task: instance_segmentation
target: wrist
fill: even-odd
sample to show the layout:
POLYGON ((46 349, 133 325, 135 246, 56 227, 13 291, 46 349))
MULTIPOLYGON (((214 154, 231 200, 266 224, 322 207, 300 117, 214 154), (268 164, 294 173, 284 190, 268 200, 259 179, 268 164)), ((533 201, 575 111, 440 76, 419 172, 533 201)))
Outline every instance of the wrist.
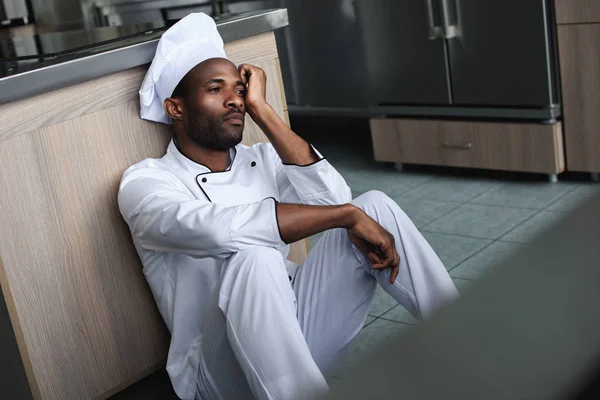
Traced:
POLYGON ((348 230, 352 228, 356 223, 362 212, 360 209, 353 205, 348 203, 341 206, 341 210, 340 227, 348 230))
POLYGON ((251 103, 246 105, 248 112, 255 122, 258 124, 264 121, 268 118, 269 113, 273 111, 270 105, 265 101, 263 102, 251 103))

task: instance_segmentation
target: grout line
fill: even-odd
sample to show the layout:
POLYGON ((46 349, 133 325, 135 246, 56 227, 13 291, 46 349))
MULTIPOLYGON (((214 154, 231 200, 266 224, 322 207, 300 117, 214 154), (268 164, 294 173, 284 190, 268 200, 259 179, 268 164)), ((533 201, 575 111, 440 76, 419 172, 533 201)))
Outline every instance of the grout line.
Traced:
POLYGON ((361 330, 365 328, 374 322, 379 319, 379 317, 375 317, 372 315, 369 316, 374 317, 374 319, 368 323, 362 326, 361 330))
POLYGON ((522 242, 507 240, 498 239, 497 242, 511 244, 529 245, 533 242, 522 242))
POLYGON ((549 206, 550 207, 559 201, 564 198, 568 195, 572 193, 581 188, 581 186, 575 186, 575 187, 565 193, 561 196, 554 200, 544 208, 544 210, 553 211, 555 210, 548 210, 549 206))
MULTIPOLYGON (((497 242, 497 238, 496 240, 494 240, 490 243, 486 245, 478 251, 465 259, 453 267, 448 270, 448 274, 449 273, 463 264, 467 261, 483 251, 489 247, 496 242, 497 242)), ((456 277, 456 278, 465 279, 465 278, 456 277)))
POLYGON ((441 215, 437 217, 431 221, 418 228, 419 232, 420 231, 430 225, 442 218, 446 216, 466 203, 459 203, 459 204, 449 210, 441 215))
POLYGON ((526 207, 511 205, 509 206, 497 204, 481 203, 476 202, 476 201, 471 200, 467 202, 468 204, 479 205, 489 206, 493 207, 512 208, 526 210, 544 210, 544 208, 532 207, 526 207))
POLYGON ((536 216, 540 214, 545 210, 541 209, 534 213, 529 217, 522 221, 518 224, 512 228, 505 232, 496 239, 496 241, 498 241, 524 224, 531 220, 536 216))
POLYGON ((490 240, 494 241, 499 239, 500 238, 481 237, 455 233, 446 232, 442 232, 431 230, 424 229, 418 228, 423 231, 421 232, 431 233, 448 236, 452 237, 453 236, 466 238, 475 239, 486 240, 490 240))
POLYGON ((379 319, 390 322, 392 322, 405 325, 412 327, 419 326, 416 324, 409 323, 407 322, 403 322, 386 318, 384 318, 380 317, 379 319))

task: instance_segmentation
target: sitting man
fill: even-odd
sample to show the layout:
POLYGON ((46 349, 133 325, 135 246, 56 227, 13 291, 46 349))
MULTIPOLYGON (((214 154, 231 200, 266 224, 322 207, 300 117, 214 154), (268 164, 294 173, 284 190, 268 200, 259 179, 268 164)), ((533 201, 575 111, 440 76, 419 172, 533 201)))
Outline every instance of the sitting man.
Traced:
POLYGON ((226 59, 223 42, 212 19, 203 14, 190 14, 164 33, 140 91, 142 118, 173 125, 173 137, 163 158, 140 161, 123 173, 118 200, 121 213, 129 226, 150 287, 172 337, 166 366, 176 392, 181 399, 301 399, 321 395, 327 391, 326 376, 364 325, 377 283, 417 318, 425 318, 457 297, 457 291, 439 258, 399 206, 381 192, 371 191, 353 200, 344 179, 319 153, 289 128, 266 102, 266 75, 260 68, 242 64, 239 68, 226 59), (325 231, 322 238, 300 266, 287 260, 288 244, 325 231), (271 141, 249 147, 241 144, 246 111, 271 141))

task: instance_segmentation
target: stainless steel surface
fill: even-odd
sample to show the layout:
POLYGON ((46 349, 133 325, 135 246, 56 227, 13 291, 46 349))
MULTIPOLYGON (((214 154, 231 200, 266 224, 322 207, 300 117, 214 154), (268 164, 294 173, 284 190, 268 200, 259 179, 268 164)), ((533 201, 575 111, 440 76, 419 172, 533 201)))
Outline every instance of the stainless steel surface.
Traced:
POLYGON ((443 32, 442 37, 446 39, 450 39, 454 38, 458 36, 458 30, 456 13, 456 9, 451 7, 456 4, 456 0, 441 0, 442 18, 443 23, 442 28, 443 32), (452 5, 450 4, 452 1, 452 5))
POLYGON ((555 33, 552 0, 523 1, 519 0, 434 0, 430 1, 390 0, 357 0, 358 19, 363 38, 370 91, 369 105, 389 108, 391 115, 412 115, 418 111, 433 116, 552 120, 560 116, 560 100, 555 33), (434 26, 441 26, 442 40, 430 40, 434 26))
POLYGON ((442 32, 440 26, 437 25, 435 21, 435 14, 433 4, 433 0, 425 0, 427 9, 426 16, 427 14, 427 21, 429 32, 429 39, 434 40, 438 39, 442 37, 442 32))
POLYGON ((369 108, 371 114, 377 116, 377 115, 410 117, 419 117, 421 116, 450 118, 455 119, 460 118, 483 119, 505 120, 509 119, 538 121, 550 121, 555 124, 557 119, 561 117, 562 111, 560 106, 555 105, 547 109, 541 108, 517 108, 479 107, 443 106, 434 107, 418 106, 377 106, 369 108))
POLYGON ((4 25, 4 21, 25 17, 29 17, 29 13, 27 5, 26 0, 0 0, 0 29, 4 25))
POLYGON ((443 141, 441 145, 442 148, 458 150, 471 150, 473 147, 472 143, 468 142, 469 143, 460 144, 448 143, 450 142, 443 141))
POLYGON ((358 21, 363 40, 364 58, 368 73, 369 105, 449 105, 451 100, 450 91, 450 83, 447 78, 448 68, 445 52, 446 40, 429 40, 429 30, 426 22, 428 11, 426 2, 409 0, 358 0, 356 4, 358 21))
POLYGON ((40 32, 52 32, 77 29, 83 29, 83 17, 84 17, 81 0, 31 0, 33 10, 36 21, 36 29, 40 32))
POLYGON ((366 95, 368 84, 355 11, 352 0, 276 0, 277 6, 287 8, 290 16, 290 26, 277 34, 287 99, 289 104, 319 108, 325 107, 346 108, 364 108, 368 105, 366 95))
MULTIPOLYGON (((158 41, 158 37, 152 37, 142 41, 138 39, 121 44, 116 44, 117 48, 110 50, 96 49, 97 53, 92 52, 64 59, 60 58, 55 60, 55 64, 45 66, 23 73, 0 78, 0 103, 19 99, 43 92, 89 80, 96 77, 150 63, 154 55, 158 41)), ((217 22, 217 27, 223 38, 227 42, 282 28, 288 24, 287 9, 274 9, 235 17, 225 18, 217 22)))
POLYGON ((450 67, 454 101, 456 105, 470 106, 521 107, 544 107, 558 102, 552 86, 553 79, 552 70, 557 68, 556 61, 551 57, 552 47, 549 36, 552 23, 548 11, 550 0, 525 1, 519 0, 460 0, 458 11, 461 32, 459 37, 448 40, 450 67))

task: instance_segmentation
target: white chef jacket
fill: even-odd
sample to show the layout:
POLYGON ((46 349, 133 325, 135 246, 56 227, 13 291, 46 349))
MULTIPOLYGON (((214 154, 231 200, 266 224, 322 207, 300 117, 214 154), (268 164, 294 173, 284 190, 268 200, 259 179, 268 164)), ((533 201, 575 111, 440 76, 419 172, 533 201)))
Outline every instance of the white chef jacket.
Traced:
MULTIPOLYGON (((324 205, 341 204, 351 202, 351 191, 339 173, 317 152, 320 160, 307 166, 287 165, 283 163, 270 143, 260 143, 249 147, 241 144, 235 147, 235 156, 229 169, 223 172, 211 172, 208 168, 185 157, 171 140, 164 158, 143 160, 126 170, 121 180, 118 197, 120 210, 131 231, 134 243, 143 265, 143 270, 161 314, 172 335, 167 364, 167 369, 176 392, 181 399, 193 399, 196 389, 203 324, 205 312, 220 278, 220 265, 231 255, 252 246, 264 246, 276 248, 287 258, 289 247, 281 238, 276 215, 276 202, 324 205)), ((288 270, 291 276, 298 266, 288 260, 288 270)))

